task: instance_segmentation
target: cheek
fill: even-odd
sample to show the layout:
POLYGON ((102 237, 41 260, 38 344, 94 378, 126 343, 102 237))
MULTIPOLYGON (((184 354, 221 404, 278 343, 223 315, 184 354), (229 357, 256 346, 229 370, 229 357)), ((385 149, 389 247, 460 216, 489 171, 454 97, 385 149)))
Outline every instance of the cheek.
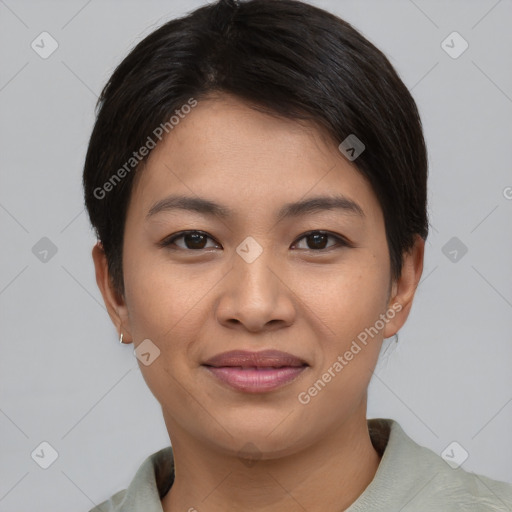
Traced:
POLYGON ((331 418, 334 426, 338 424, 333 418, 346 418, 359 407, 366 395, 367 389, 377 362, 381 347, 382 331, 377 334, 372 330, 381 314, 385 312, 389 274, 383 270, 381 265, 372 265, 362 266, 360 259, 357 267, 353 267, 351 272, 340 272, 336 275, 332 275, 323 288, 310 296, 307 303, 328 326, 321 340, 322 350, 313 374, 300 390, 301 394, 296 397, 305 423, 318 424, 318 418, 331 418))
MULTIPOLYGON (((323 345, 318 367, 313 378, 328 381, 323 399, 318 400, 317 407, 329 407, 331 400, 338 400, 340 396, 351 396, 356 399, 363 396, 365 392, 378 359, 383 333, 380 317, 386 310, 390 277, 386 262, 369 251, 356 256, 345 266, 330 274, 321 287, 317 286, 308 299, 308 305, 328 327, 322 340, 323 345)), ((351 406, 346 401, 345 406, 351 406)))
POLYGON ((385 263, 379 260, 368 252, 356 254, 337 268, 332 268, 325 274, 310 272, 301 273, 297 278, 300 288, 301 298, 317 315, 329 329, 330 335, 340 344, 347 342, 348 337, 356 336, 360 331, 374 324, 386 307, 390 276, 385 263))
POLYGON ((131 331, 134 342, 134 349, 145 339, 151 340, 161 353, 149 366, 138 361, 141 373, 148 387, 158 401, 170 410, 179 410, 187 406, 187 395, 181 383, 186 381, 190 368, 189 355, 193 340, 197 339, 197 328, 203 323, 198 316, 198 307, 194 308, 199 299, 194 283, 184 277, 184 273, 160 262, 152 261, 149 255, 131 253, 126 260, 125 271, 125 286, 131 331))
POLYGON ((150 252, 136 251, 138 250, 127 245, 125 265, 125 286, 132 333, 136 341, 146 338, 155 339, 155 343, 168 339, 177 338, 176 333, 192 325, 194 307, 209 287, 208 282, 195 282, 192 272, 184 272, 179 266, 171 265, 161 258, 154 258, 150 252))

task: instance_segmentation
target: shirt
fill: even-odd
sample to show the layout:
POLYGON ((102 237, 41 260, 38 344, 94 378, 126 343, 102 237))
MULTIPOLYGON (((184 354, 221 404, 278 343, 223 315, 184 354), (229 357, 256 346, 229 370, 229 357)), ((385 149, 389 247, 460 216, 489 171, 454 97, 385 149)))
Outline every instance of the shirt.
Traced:
MULTIPOLYGON (((512 512, 512 484, 495 480, 466 471, 460 467, 453 468, 443 458, 427 448, 419 445, 407 435, 395 420, 378 418, 367 420, 371 442, 381 457, 378 468, 371 482, 357 499, 345 512, 512 512)), ((119 491, 110 498, 94 508, 89 512, 163 512, 161 500, 172 486, 174 474, 173 448, 169 446, 154 453, 145 459, 127 489, 119 491)), ((456 446, 447 450, 446 458, 456 460, 461 449, 456 446)))

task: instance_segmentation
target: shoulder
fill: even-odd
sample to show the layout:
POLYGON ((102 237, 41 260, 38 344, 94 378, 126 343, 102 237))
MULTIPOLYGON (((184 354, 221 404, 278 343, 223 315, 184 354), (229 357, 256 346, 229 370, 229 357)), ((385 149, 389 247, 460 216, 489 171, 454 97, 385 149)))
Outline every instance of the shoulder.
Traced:
POLYGON ((90 512, 116 512, 120 511, 123 502, 127 491, 127 489, 122 489, 124 490, 119 491, 110 497, 108 500, 104 501, 89 511, 90 512))
POLYGON ((172 484, 174 477, 174 465, 172 449, 170 446, 158 451, 152 454, 145 459, 134 476, 127 489, 120 490, 109 498, 93 508, 88 512, 135 512, 141 510, 148 512, 152 512, 161 511, 161 498, 172 484))
POLYGON ((357 512, 371 510, 390 510, 403 508, 411 512, 429 512, 433 510, 441 510, 445 512, 508 512, 512 511, 512 484, 491 479, 487 477, 466 471, 461 467, 451 467, 442 457, 431 450, 418 444, 406 434, 396 421, 388 419, 368 420, 369 431, 373 442, 375 438, 382 444, 384 437, 388 439, 375 477, 357 501, 346 512, 357 512))
POLYGON ((443 510, 458 512, 512 511, 512 484, 495 480, 485 476, 467 471, 460 467, 452 467, 440 456, 429 449, 419 445, 410 440, 415 444, 415 448, 410 450, 411 460, 419 463, 420 470, 417 475, 424 480, 424 489, 428 497, 428 506, 444 507, 443 510), (448 510, 445 505, 449 505, 448 510))

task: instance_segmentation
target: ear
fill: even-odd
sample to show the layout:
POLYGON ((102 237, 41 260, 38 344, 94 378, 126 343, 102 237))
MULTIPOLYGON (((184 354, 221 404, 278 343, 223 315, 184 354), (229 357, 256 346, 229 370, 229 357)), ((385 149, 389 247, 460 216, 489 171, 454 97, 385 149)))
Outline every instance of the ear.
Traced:
POLYGON ((129 343, 133 342, 130 330, 130 325, 128 312, 124 297, 117 292, 114 287, 108 269, 107 258, 102 245, 98 240, 92 250, 92 257, 94 262, 96 279, 97 284, 100 290, 109 315, 119 334, 123 333, 123 343, 129 343))
POLYGON ((413 247, 407 252, 403 254, 403 263, 400 277, 393 283, 388 306, 388 311, 394 310, 395 316, 388 315, 389 319, 384 330, 384 338, 392 337, 403 326, 409 315, 412 305, 414 296, 422 274, 423 268, 425 241, 418 235, 416 235, 413 247))

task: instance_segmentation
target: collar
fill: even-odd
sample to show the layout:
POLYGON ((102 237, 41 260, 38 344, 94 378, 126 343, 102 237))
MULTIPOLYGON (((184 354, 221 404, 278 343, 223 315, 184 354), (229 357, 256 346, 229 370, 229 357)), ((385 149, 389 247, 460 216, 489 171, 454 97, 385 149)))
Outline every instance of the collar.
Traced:
MULTIPOLYGON (((367 420, 368 430, 373 445, 382 458, 375 476, 360 496, 345 512, 373 512, 395 510, 401 507, 416 512, 424 512, 432 510, 475 512, 485 510, 512 510, 512 485, 467 472, 461 468, 453 469, 438 455, 429 449, 419 445, 408 436, 397 422, 391 419, 378 418, 367 420)), ((119 492, 90 512, 163 512, 161 501, 174 482, 174 464, 172 447, 168 446, 154 453, 145 459, 127 489, 119 492)))

